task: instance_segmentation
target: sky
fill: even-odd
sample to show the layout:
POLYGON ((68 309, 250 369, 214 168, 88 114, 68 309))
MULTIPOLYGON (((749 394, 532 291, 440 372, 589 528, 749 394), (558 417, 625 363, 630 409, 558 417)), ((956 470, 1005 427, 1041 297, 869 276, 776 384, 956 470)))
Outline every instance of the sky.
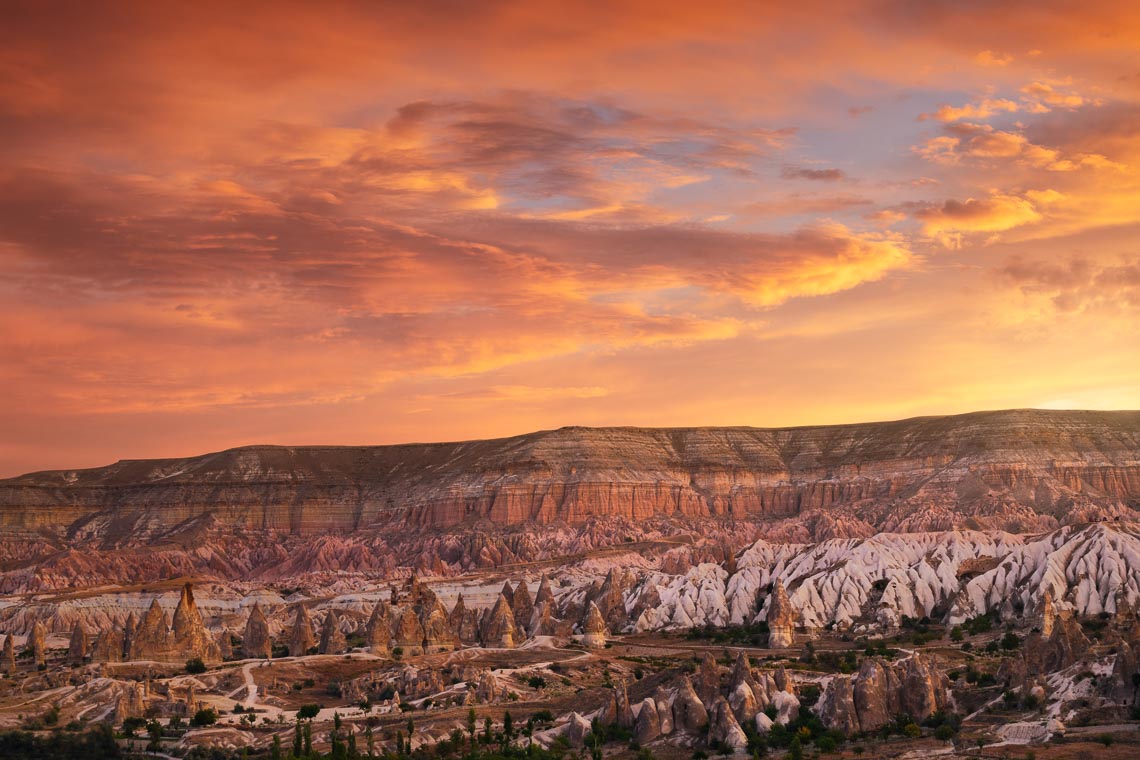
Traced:
POLYGON ((167 2, 59 3, 7 2, 0 37, 0 477, 39 469, 95 466, 126 458, 187 455, 247 444, 369 444, 496 437, 569 425, 790 425, 852 422, 1000 408, 1140 408, 1140 5, 1133 2, 953 2, 898 0, 775 3, 683 2, 167 2))

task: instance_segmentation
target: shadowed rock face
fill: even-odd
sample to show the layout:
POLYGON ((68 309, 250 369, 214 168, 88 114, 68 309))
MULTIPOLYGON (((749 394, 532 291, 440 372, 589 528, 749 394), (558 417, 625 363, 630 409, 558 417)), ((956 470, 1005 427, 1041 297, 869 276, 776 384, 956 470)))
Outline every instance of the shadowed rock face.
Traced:
POLYGON ((0 532, 11 538, 0 547, 0 559, 21 569, 0 574, 0 592, 47 586, 53 581, 36 579, 27 568, 48 557, 63 586, 83 585, 85 578, 145 579, 151 572, 145 556, 114 554, 115 549, 140 546, 163 555, 152 564, 180 573, 236 578, 336 569, 383 573, 416 557, 435 557, 440 566, 480 567, 537 557, 541 541, 501 543, 487 525, 504 531, 519 526, 580 526, 590 520, 623 519, 636 527, 650 520, 697 521, 721 518, 798 521, 796 540, 970 527, 1036 531, 1068 521, 1115 516, 1140 503, 1140 413, 1018 410, 856 425, 774 429, 728 428, 568 428, 488 441, 367 447, 248 447, 186 459, 123 461, 104 468, 36 473, 0 481, 0 532), (211 541, 224 542, 225 551, 196 559, 183 548, 211 541), (452 540, 439 538, 442 531, 473 530, 452 540), (342 542, 373 541, 363 552, 342 542))

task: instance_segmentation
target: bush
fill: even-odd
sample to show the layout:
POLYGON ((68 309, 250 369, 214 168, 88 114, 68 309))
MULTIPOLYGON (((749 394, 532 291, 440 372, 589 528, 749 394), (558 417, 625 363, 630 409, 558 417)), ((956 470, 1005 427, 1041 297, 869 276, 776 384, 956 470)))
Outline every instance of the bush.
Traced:
POLYGON ((532 675, 527 679, 527 683, 531 688, 538 689, 545 688, 547 684, 546 679, 539 675, 532 675))
POLYGON ((191 724, 198 727, 211 725, 215 724, 218 718, 218 714, 211 708, 206 708, 197 711, 191 720, 191 724))
POLYGON ((943 724, 936 729, 934 733, 935 738, 941 741, 950 741, 953 737, 955 733, 953 727, 948 724, 943 724))
POLYGON ((319 713, 322 707, 318 704, 305 704, 300 707, 297 713, 297 718, 301 720, 309 720, 315 718, 319 713))
POLYGON ((207 667, 201 658, 196 657, 187 661, 185 667, 187 673, 194 674, 199 674, 207 672, 207 667))

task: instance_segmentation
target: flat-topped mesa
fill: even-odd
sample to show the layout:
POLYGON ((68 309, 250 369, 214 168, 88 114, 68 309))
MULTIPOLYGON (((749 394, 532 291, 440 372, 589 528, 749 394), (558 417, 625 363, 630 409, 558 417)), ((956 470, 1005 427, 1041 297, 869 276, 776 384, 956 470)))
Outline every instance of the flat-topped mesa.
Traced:
POLYGON ((288 648, 290 656, 296 657, 308 654, 310 650, 316 646, 312 623, 308 611, 303 604, 297 604, 294 620, 290 630, 288 648))
POLYGON ((259 604, 255 602, 247 620, 242 641, 242 651, 246 658, 266 659, 272 657, 272 642, 268 621, 259 604))
POLYGON ((794 644, 795 636, 794 632, 798 617, 797 612, 791 603, 782 581, 776 580, 769 603, 767 615, 767 622, 769 629, 769 648, 789 648, 794 644))
MULTIPOLYGON (((786 517, 805 511, 903 503, 902 516, 931 504, 952 508, 1007 501, 1019 508, 1009 519, 1049 522, 1072 511, 1119 508, 1140 496, 1140 413, 1013 410, 880 423, 775 429, 731 428, 566 428, 503 439, 437 444, 364 447, 248 447, 179 460, 135 460, 87 470, 40 472, 0 481, 0 532, 18 537, 47 531, 64 538, 75 521, 110 510, 121 519, 92 523, 84 541, 97 547, 130 517, 144 515, 153 530, 169 529, 207 514, 220 526, 311 535, 393 523, 428 529, 486 520, 498 525, 580 523, 599 515, 641 520, 652 517, 786 517)), ((865 513, 879 530, 899 522, 899 514, 880 509, 865 513)))

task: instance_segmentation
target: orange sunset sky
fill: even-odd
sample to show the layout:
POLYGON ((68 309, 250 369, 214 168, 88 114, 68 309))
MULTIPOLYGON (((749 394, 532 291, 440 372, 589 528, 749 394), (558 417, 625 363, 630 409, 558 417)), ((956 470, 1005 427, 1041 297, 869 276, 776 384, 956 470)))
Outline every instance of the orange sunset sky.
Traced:
POLYGON ((381 443, 499 436, 564 425, 784 425, 856 421, 1009 407, 1140 408, 1140 4, 1133 2, 540 2, 523 2, 308 3, 198 2, 4 2, 0 42, 0 474, 104 464, 120 458, 185 455, 250 443, 381 443))

